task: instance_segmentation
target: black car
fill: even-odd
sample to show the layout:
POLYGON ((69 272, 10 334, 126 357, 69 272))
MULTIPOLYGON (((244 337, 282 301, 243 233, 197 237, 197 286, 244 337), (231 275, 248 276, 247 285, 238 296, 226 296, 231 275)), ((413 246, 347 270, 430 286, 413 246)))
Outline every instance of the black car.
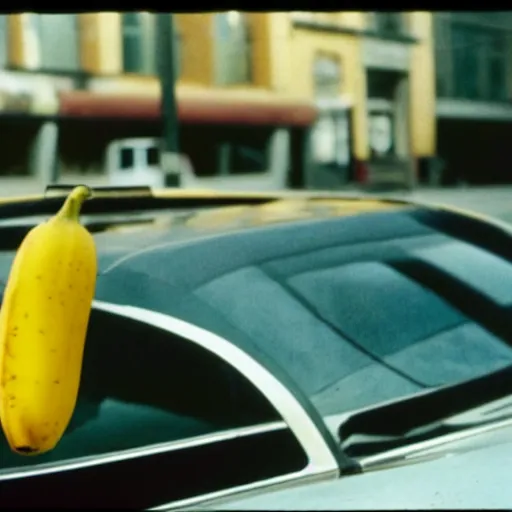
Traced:
MULTIPOLYGON (((475 449, 478 441, 460 444, 461 439, 474 439, 484 431, 500 429, 502 442, 512 457, 512 242, 508 226, 457 211, 400 200, 317 193, 248 194, 165 191, 149 193, 98 191, 84 206, 82 221, 95 235, 99 261, 96 295, 88 331, 79 400, 67 432, 53 451, 33 458, 12 454, 4 438, 0 438, 0 506, 172 508, 238 506, 272 508, 330 508, 329 496, 338 495, 336 508, 357 508, 357 500, 343 502, 344 490, 408 463, 412 468, 451 453, 459 454, 475 449), (285 495, 264 494, 278 490, 285 495)), ((0 201, 0 280, 5 282, 18 245, 28 229, 60 207, 62 196, 16 199, 0 201)), ((386 507, 376 494, 373 508, 386 507)), ((458 506, 448 499, 443 508, 458 506)), ((499 443, 487 435, 486 444, 499 443)))

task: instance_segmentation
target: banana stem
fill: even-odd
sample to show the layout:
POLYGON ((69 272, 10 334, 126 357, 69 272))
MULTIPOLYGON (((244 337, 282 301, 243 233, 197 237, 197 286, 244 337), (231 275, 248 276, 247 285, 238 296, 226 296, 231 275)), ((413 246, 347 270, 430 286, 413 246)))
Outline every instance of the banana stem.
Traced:
POLYGON ((92 193, 89 187, 81 185, 74 188, 69 194, 60 210, 57 212, 56 217, 61 219, 78 221, 81 208, 84 202, 87 198, 91 197, 92 193))

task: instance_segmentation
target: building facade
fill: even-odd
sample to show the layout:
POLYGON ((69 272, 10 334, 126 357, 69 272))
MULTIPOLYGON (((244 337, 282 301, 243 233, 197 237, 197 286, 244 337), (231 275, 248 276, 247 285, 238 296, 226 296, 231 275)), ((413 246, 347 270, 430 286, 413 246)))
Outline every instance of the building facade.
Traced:
POLYGON ((290 91, 315 98, 323 111, 315 138, 318 142, 316 179, 343 175, 345 181, 366 181, 378 185, 388 184, 414 186, 419 165, 435 156, 435 92, 431 14, 426 12, 347 12, 321 13, 292 13, 288 20, 290 27, 290 49, 280 49, 286 51, 291 67, 289 83, 290 91))
MULTIPOLYGON (((414 185, 420 168, 435 156, 435 83, 431 14, 422 12, 400 13, 373 13, 351 12, 317 13, 300 12, 249 13, 231 12, 175 15, 175 57, 178 91, 225 90, 241 95, 267 94, 287 98, 303 98, 315 101, 321 111, 311 139, 313 164, 306 184, 313 187, 342 187, 352 181, 414 185)), ((143 12, 117 13, 96 13, 46 15, 28 13, 0 16, 0 131, 4 140, 13 150, 0 156, 0 174, 33 174, 100 171, 107 138, 140 135, 141 125, 126 119, 109 125, 110 134, 102 134, 97 124, 59 118, 61 95, 74 90, 158 98, 159 92, 155 15, 143 12), (54 144, 58 149, 53 162, 46 149, 54 144)), ((158 135, 159 126, 146 127, 148 136, 158 135)))
POLYGON ((463 182, 481 184, 512 182, 512 154, 509 149, 512 126, 512 13, 497 12, 434 12, 436 71, 438 152, 444 164, 439 178, 448 185, 463 182))

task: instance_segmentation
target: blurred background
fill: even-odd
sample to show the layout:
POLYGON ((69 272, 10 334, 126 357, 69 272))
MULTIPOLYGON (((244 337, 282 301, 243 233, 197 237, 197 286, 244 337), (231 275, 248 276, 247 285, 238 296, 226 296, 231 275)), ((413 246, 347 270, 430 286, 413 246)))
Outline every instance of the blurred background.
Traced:
POLYGON ((161 84, 175 88, 178 127, 177 139, 183 175, 179 186, 250 189, 297 188, 341 190, 417 190, 489 185, 508 191, 504 186, 512 183, 512 155, 510 139, 512 124, 512 12, 294 12, 258 13, 233 11, 198 14, 174 14, 168 27, 172 41, 168 52, 161 49, 156 14, 145 12, 62 14, 25 13, 0 16, 0 195, 40 191, 41 183, 77 181, 105 185, 144 168, 140 179, 158 184, 159 153, 158 138, 162 136, 161 84), (173 74, 166 83, 162 78, 162 56, 172 55, 173 74))

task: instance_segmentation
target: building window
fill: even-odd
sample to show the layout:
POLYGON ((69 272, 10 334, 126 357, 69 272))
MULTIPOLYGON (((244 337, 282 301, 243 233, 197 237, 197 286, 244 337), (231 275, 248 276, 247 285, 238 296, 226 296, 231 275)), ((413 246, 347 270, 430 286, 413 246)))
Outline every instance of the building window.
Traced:
POLYGON ((0 15, 0 68, 3 68, 7 66, 8 62, 8 20, 6 15, 0 15))
POLYGON ((247 16, 243 13, 236 11, 231 11, 223 13, 216 13, 214 20, 215 44, 215 81, 217 85, 241 84, 250 82, 252 78, 252 48, 249 31, 247 16))
POLYGON ((507 64, 506 39, 502 33, 494 34, 489 43, 487 57, 487 70, 486 74, 489 99, 493 101, 507 101, 507 78, 506 74, 507 64))
POLYGON ((507 42, 505 33, 499 30, 494 30, 467 24, 452 24, 452 55, 454 70, 454 97, 472 100, 505 101, 507 93, 506 80, 507 58, 507 42))
POLYGON ((320 54, 316 56, 313 65, 313 74, 315 95, 317 98, 324 97, 324 98, 329 97, 331 98, 340 96, 341 82, 341 64, 339 58, 336 56, 332 56, 320 54))
POLYGON ((367 72, 367 92, 368 98, 382 98, 388 100, 393 100, 395 97, 397 87, 400 79, 403 75, 395 71, 381 70, 371 70, 367 72))
POLYGON ((344 167, 350 164, 350 133, 349 118, 346 111, 331 112, 326 111, 320 115, 313 129, 312 134, 313 159, 315 163, 323 165, 344 167))
POLYGON ((451 46, 451 40, 450 33, 451 23, 449 18, 445 17, 444 13, 436 13, 434 20, 435 61, 436 75, 436 93, 438 97, 448 97, 452 96, 452 79, 451 56, 448 50, 451 46))
POLYGON ((384 159, 393 155, 395 151, 394 138, 395 127, 394 126, 394 115, 390 112, 379 112, 375 111, 370 114, 369 119, 369 142, 372 160, 379 159, 384 159))
POLYGON ((368 14, 368 28, 384 35, 400 35, 404 33, 404 13, 398 12, 372 12, 368 14))
MULTIPOLYGON (((148 12, 127 12, 122 14, 123 62, 123 70, 127 73, 133 73, 147 75, 157 75, 159 68, 159 60, 157 24, 155 15, 148 12)), ((180 61, 181 51, 181 38, 175 29, 174 40, 174 60, 176 76, 179 76, 181 69, 180 61)))
POLYGON ((143 37, 143 23, 141 13, 133 12, 122 13, 123 70, 128 73, 139 73, 143 72, 144 50, 143 37))
POLYGON ((452 43, 454 74, 454 96, 466 99, 478 99, 480 95, 481 89, 479 85, 479 52, 478 43, 473 30, 468 30, 464 27, 453 26, 452 29, 452 43))
POLYGON ((36 31, 38 35, 40 51, 40 66, 42 70, 59 71, 80 71, 80 66, 79 45, 78 36, 79 32, 77 14, 39 14, 33 15, 36 31))

